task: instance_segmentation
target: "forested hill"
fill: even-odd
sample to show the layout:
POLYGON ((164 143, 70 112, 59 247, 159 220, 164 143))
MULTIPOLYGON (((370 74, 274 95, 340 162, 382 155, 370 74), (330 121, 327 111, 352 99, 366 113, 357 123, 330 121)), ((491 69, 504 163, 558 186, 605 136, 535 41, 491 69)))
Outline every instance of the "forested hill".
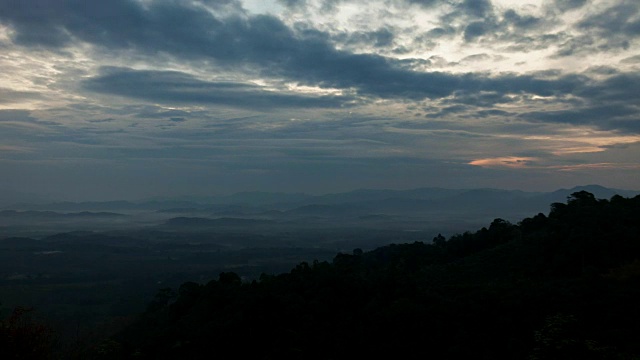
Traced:
POLYGON ((514 224, 498 219, 475 233, 466 233, 449 238, 437 237, 432 244, 420 243, 387 246, 365 253, 356 249, 352 254, 340 254, 331 262, 302 263, 288 273, 279 275, 265 275, 258 281, 243 283, 235 273, 221 273, 219 279, 205 284, 185 283, 175 292, 168 289, 161 291, 136 323, 94 350, 96 358, 131 359, 210 359, 216 358, 303 359, 385 358, 392 359, 463 358, 488 359, 640 359, 640 196, 629 199, 615 196, 609 200, 599 200, 585 191, 575 193, 564 203, 553 203, 548 216, 541 214, 514 224))

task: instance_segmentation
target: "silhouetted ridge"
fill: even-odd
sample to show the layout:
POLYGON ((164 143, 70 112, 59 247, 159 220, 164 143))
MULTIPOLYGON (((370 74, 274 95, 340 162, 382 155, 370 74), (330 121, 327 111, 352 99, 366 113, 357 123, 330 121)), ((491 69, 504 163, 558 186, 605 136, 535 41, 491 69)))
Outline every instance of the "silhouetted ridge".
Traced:
POLYGON ((0 218, 5 217, 30 219, 63 218, 69 219, 76 218, 108 217, 114 218, 121 217, 125 217, 126 215, 110 212, 92 212, 86 211, 71 213, 62 213, 50 211, 35 211, 31 210, 27 211, 4 210, 0 212, 0 218))
POLYGON ((640 356, 640 239, 640 196, 630 199, 617 196, 605 201, 584 190, 572 193, 565 203, 554 203, 548 215, 539 214, 515 224, 498 218, 480 230, 445 238, 439 235, 430 243, 390 245, 367 252, 355 249, 352 254, 339 254, 330 262, 301 263, 288 273, 277 275, 262 275, 259 281, 243 282, 236 274, 227 272, 204 285, 192 282, 184 283, 175 291, 162 289, 138 321, 108 342, 108 351, 103 347, 102 358, 125 359, 207 359, 213 357, 277 359, 333 359, 368 358, 406 359, 446 358, 501 359, 631 359, 640 356))
POLYGON ((267 220, 236 218, 219 218, 215 219, 192 217, 178 217, 170 219, 165 222, 165 225, 174 226, 247 226, 265 224, 273 223, 273 221, 267 220))

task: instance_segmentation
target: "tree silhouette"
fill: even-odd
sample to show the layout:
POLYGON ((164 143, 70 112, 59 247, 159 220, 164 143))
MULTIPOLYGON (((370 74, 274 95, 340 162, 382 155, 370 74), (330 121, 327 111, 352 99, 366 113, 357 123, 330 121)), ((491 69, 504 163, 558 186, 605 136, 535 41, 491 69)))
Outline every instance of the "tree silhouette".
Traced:
POLYGON ((50 359, 53 353, 54 334, 52 329, 48 326, 37 322, 32 319, 33 308, 16 307, 7 319, 0 321, 0 358, 5 359, 22 359, 29 360, 50 359))

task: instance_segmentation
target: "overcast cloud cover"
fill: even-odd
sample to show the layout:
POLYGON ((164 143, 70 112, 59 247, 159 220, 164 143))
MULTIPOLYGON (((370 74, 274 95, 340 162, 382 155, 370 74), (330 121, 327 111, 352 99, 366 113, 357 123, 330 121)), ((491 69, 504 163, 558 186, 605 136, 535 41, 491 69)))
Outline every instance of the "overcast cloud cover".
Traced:
POLYGON ((591 183, 640 190, 640 3, 636 0, 269 0, 0 0, 0 153, 0 187, 6 192, 45 194, 54 200, 111 199, 190 194, 221 194, 244 190, 334 192, 357 188, 476 187, 546 190, 591 183))

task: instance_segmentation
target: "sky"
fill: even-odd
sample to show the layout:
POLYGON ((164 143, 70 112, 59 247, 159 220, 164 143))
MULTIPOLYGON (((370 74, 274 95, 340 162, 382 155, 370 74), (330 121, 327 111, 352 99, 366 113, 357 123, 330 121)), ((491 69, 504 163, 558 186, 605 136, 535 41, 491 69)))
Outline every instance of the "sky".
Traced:
POLYGON ((241 191, 266 191, 324 193, 364 188, 404 189, 422 187, 471 188, 485 187, 542 191, 593 183, 622 189, 640 189, 640 2, 636 0, 115 0, 0 0, 0 194, 32 194, 73 201, 226 194, 241 191))

